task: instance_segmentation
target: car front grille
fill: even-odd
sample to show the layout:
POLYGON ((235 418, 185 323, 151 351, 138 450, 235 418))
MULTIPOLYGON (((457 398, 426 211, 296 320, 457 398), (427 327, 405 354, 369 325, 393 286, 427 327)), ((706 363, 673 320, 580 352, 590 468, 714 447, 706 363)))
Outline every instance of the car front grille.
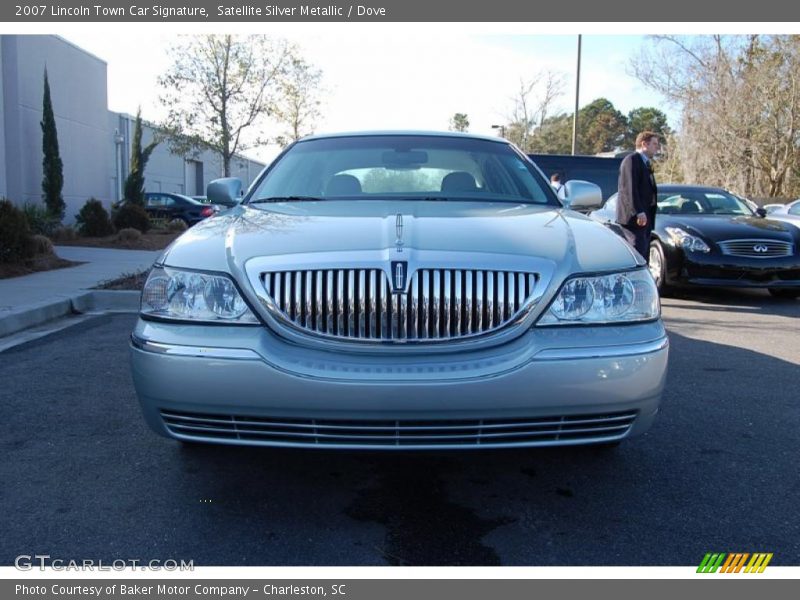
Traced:
POLYGON ((504 326, 521 314, 536 285, 537 276, 530 273, 502 271, 451 269, 421 269, 412 274, 407 292, 393 293, 388 275, 381 269, 329 269, 318 270, 269 272, 262 274, 262 284, 283 320, 315 334, 345 339, 403 342, 410 341, 438 341, 486 333, 504 326))
POLYGON ((788 256, 793 255, 793 243, 777 240, 741 239, 743 240, 732 240, 717 242, 723 254, 733 256, 757 258, 770 258, 788 256))
POLYGON ((292 419, 251 416, 204 414, 161 410, 161 416, 168 430, 179 438, 226 441, 243 444, 306 447, 372 448, 383 449, 401 448, 411 449, 484 447, 512 447, 566 444, 620 439, 629 431, 637 415, 636 411, 603 414, 504 419, 470 420, 370 420, 292 419))

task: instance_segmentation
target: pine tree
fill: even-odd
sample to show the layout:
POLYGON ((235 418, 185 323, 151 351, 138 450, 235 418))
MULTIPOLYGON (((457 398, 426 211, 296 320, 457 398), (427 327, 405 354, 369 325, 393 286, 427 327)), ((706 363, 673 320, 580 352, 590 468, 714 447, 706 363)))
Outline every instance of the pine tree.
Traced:
POLYGON ((44 74, 43 117, 40 124, 42 129, 43 171, 42 189, 43 193, 43 199, 49 213, 59 221, 63 219, 66 207, 62 196, 63 182, 63 164, 60 157, 56 125, 52 104, 49 83, 46 68, 44 74))
POLYGON ((129 170, 129 173, 126 179, 124 189, 124 197, 127 201, 140 206, 144 206, 144 173, 146 165, 152 152, 158 144, 158 140, 154 140, 142 150, 142 133, 141 110, 139 107, 135 123, 129 170))

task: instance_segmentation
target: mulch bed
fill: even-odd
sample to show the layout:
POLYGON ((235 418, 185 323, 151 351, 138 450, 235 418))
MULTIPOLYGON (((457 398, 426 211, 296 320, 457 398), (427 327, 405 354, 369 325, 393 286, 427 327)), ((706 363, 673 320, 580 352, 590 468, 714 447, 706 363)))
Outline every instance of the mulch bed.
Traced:
POLYGON ((40 255, 21 263, 12 263, 8 264, 0 263, 0 279, 4 279, 23 276, 39 272, 72 267, 85 263, 66 260, 54 255, 40 255))
POLYGON ((98 238, 94 238, 82 237, 72 241, 53 240, 54 245, 92 247, 118 249, 147 250, 160 250, 164 249, 183 232, 159 232, 150 232, 143 234, 139 240, 135 241, 121 241, 116 239, 116 235, 98 238))
POLYGON ((105 290, 142 290, 148 275, 149 269, 135 273, 127 273, 116 279, 104 282, 92 289, 105 290))

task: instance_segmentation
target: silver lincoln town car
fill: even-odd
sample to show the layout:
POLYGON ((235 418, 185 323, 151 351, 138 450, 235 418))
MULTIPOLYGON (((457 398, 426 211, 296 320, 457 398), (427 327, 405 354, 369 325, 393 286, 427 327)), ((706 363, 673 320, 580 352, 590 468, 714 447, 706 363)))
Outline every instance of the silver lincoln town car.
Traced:
MULTIPOLYGON (((308 137, 288 147, 255 181, 236 207, 191 227, 160 256, 147 278, 131 345, 133 379, 147 422, 157 433, 183 441, 311 448, 406 450, 496 448, 590 444, 612 445, 649 429, 657 412, 665 378, 668 348, 656 287, 641 257, 619 237, 599 223, 562 206, 541 171, 516 147, 502 139, 452 133, 386 132, 308 137)), ((569 207, 586 211, 601 205, 600 188, 585 182, 566 183, 569 207)), ((240 198, 241 182, 230 177, 209 184, 210 202, 228 204, 240 198)))

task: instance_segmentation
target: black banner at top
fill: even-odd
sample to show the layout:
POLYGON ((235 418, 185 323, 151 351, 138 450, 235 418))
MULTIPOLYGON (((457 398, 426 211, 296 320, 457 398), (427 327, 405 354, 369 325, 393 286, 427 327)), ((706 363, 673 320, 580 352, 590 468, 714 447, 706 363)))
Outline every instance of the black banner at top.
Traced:
POLYGON ((4 22, 229 22, 622 22, 704 22, 709 23, 800 22, 800 4, 777 0, 746 1, 742 0, 673 0, 659 3, 624 0, 527 0, 494 0, 481 2, 458 0, 373 0, 337 1, 313 3, 287 0, 18 0, 0 7, 0 16, 4 22))

